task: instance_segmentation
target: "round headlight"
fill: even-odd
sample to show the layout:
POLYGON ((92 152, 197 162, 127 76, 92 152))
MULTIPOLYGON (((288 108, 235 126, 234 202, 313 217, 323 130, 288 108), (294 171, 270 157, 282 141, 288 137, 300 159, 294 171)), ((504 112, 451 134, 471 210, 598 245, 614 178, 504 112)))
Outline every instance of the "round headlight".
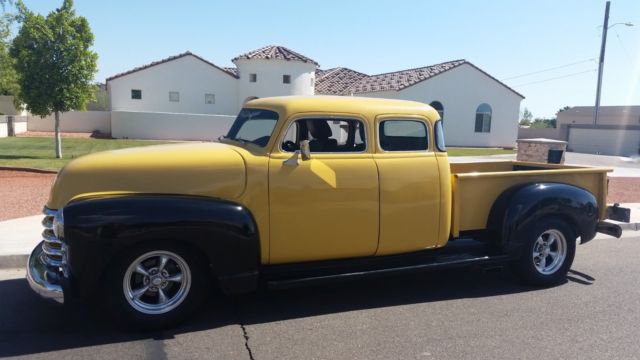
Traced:
POLYGON ((62 239, 64 236, 64 226, 63 209, 59 209, 54 217, 53 222, 53 230, 54 234, 58 239, 62 239))

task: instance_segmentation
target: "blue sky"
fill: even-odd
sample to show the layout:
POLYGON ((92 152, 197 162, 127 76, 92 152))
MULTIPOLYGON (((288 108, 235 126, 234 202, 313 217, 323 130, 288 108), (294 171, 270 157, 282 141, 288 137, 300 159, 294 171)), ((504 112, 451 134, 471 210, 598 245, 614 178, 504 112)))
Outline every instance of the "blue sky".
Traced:
MULTIPOLYGON (((231 57, 270 44, 287 46, 319 62, 322 68, 345 66, 369 74, 388 72, 465 58, 500 80, 569 64, 574 65, 504 81, 527 97, 522 103, 537 117, 552 117, 561 106, 594 105, 598 60, 605 1, 595 0, 477 1, 332 1, 187 1, 115 0, 103 1, 75 0, 76 11, 88 19, 95 35, 95 50, 99 55, 97 82, 125 70, 189 50, 221 66, 232 66, 231 57)), ((640 105, 640 0, 612 0, 610 23, 631 21, 636 27, 615 26, 609 31, 602 95, 602 105, 640 105)), ((60 5, 62 0, 25 0, 26 5, 36 12, 47 13, 60 5)))

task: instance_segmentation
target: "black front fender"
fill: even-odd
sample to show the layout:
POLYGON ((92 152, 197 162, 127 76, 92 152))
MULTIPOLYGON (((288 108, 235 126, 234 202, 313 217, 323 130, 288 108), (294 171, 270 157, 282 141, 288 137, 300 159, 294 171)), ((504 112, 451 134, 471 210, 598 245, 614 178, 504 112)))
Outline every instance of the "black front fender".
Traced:
POLYGON ((87 295, 92 292, 110 262, 128 248, 144 242, 177 241, 193 248, 202 253, 213 269, 223 291, 230 293, 240 293, 254 290, 257 285, 258 267, 260 263, 260 250, 258 230, 252 215, 245 207, 232 202, 205 197, 160 195, 139 195, 72 202, 64 208, 64 240, 68 247, 68 260, 71 273, 81 295, 87 295))
POLYGON ((541 218, 549 216, 564 219, 575 231, 577 236, 581 236, 581 242, 584 243, 594 238, 598 221, 598 205, 595 196, 586 190, 572 185, 560 183, 529 183, 511 188, 504 192, 496 201, 493 206, 487 227, 493 234, 499 236, 502 250, 509 254, 517 254, 526 238, 524 231, 541 218))

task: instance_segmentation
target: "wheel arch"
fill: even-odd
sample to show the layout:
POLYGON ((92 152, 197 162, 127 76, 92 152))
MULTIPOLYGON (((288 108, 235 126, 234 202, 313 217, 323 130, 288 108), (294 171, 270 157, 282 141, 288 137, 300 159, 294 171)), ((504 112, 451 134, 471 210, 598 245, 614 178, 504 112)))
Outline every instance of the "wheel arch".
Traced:
POLYGON ((585 243, 595 237, 598 220, 598 210, 596 197, 587 190, 570 184, 550 182, 534 182, 515 186, 504 191, 493 204, 487 223, 487 229, 492 238, 499 239, 499 246, 503 252, 513 255, 519 253, 524 237, 522 232, 543 217, 550 216, 560 218, 571 226, 577 236, 581 237, 581 242, 585 243))
POLYGON ((260 262, 260 250, 258 229, 250 210, 239 204, 226 200, 197 196, 144 194, 132 196, 117 196, 106 198, 77 200, 64 207, 65 225, 65 238, 69 251, 67 255, 72 277, 81 296, 87 296, 95 290, 95 285, 106 269, 111 260, 127 249, 145 243, 171 241, 191 248, 203 256, 211 267, 221 289, 229 294, 253 291, 257 286, 258 269, 260 262))

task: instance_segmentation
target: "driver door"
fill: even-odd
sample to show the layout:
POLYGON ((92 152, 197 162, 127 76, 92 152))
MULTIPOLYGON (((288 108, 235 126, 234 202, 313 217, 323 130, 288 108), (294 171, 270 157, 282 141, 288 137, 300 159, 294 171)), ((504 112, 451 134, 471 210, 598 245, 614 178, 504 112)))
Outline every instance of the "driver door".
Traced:
POLYGON ((287 131, 282 134, 270 158, 269 170, 270 238, 270 262, 274 264, 366 256, 374 255, 378 246, 379 210, 378 171, 370 150, 365 122, 355 118, 330 118, 320 117, 304 118, 291 121, 287 131), (307 160, 298 159, 297 164, 285 161, 291 158, 302 140, 311 140, 311 158, 307 160))

